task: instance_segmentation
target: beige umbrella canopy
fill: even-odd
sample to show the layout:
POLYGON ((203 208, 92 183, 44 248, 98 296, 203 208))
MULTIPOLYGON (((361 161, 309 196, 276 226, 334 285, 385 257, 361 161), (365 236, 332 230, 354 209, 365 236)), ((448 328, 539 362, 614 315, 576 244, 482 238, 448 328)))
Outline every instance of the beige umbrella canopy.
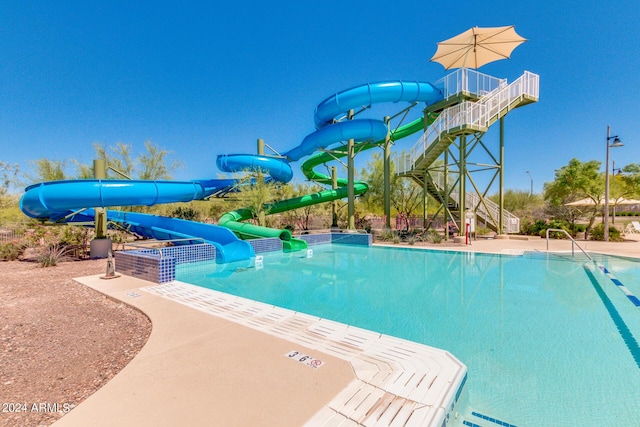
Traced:
MULTIPOLYGON (((635 205, 640 204, 640 200, 635 199, 617 198, 619 199, 609 198, 609 204, 613 206, 630 205, 635 205)), ((565 206, 595 206, 595 201, 590 198, 586 198, 565 204, 565 206)), ((605 199, 603 198, 599 200, 598 205, 604 205, 605 199)))
POLYGON ((458 68, 470 68, 477 69, 483 65, 497 60, 510 58, 512 51, 519 45, 527 40, 516 33, 513 25, 501 27, 474 27, 460 34, 442 42, 437 43, 437 51, 430 60, 442 64, 445 69, 458 68))

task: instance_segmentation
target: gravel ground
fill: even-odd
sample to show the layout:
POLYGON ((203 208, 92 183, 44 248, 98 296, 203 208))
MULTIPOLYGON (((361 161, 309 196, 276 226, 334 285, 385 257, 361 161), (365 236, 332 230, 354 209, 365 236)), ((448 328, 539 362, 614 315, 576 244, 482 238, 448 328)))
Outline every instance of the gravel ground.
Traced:
POLYGON ((85 260, 59 263, 56 267, 41 268, 37 263, 20 261, 0 262, 0 426, 48 426, 84 400, 115 376, 139 351, 146 342, 151 332, 151 324, 148 318, 140 312, 126 305, 107 298, 98 292, 73 281, 74 277, 106 273, 106 260, 85 260))

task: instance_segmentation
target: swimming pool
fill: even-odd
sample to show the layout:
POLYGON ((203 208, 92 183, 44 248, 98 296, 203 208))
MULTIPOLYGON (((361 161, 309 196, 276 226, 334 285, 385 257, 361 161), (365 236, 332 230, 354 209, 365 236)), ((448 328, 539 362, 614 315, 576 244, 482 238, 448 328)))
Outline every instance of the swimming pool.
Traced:
MULTIPOLYGON (((197 263, 178 266, 176 273, 178 280, 372 330, 448 350, 468 366, 466 417, 476 411, 518 426, 569 426, 636 425, 640 415, 637 392, 640 388, 640 310, 596 267, 581 258, 538 253, 513 256, 445 251, 339 245, 314 246, 311 258, 299 253, 265 253, 262 268, 240 264, 197 263)), ((596 259, 630 288, 637 285, 638 263, 632 260, 600 256, 596 259)), ((479 425, 496 425, 482 421, 473 421, 479 425)))

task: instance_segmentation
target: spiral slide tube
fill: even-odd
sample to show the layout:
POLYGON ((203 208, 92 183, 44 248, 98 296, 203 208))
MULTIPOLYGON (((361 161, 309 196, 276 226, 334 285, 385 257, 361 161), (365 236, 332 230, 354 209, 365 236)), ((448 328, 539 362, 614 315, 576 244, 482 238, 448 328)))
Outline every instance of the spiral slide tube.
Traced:
MULTIPOLYGON (((380 102, 417 102, 434 103, 442 99, 442 93, 430 83, 391 81, 358 86, 336 94, 327 98, 317 106, 314 117, 317 130, 305 138, 300 145, 282 155, 285 159, 263 156, 241 155, 219 155, 216 163, 220 169, 229 172, 235 172, 250 169, 259 161, 260 169, 269 173, 275 179, 282 182, 289 181, 281 178, 290 176, 281 172, 290 161, 296 161, 321 149, 325 149, 343 141, 355 139, 358 151, 376 147, 382 143, 387 133, 387 125, 380 120, 362 119, 334 122, 335 117, 347 111, 380 102), (255 156, 260 160, 252 160, 255 156), (269 171, 276 171, 275 175, 269 171)), ((218 224, 228 227, 245 238, 264 237, 280 237, 290 250, 306 247, 306 243, 296 243, 289 230, 275 230, 242 222, 253 217, 250 209, 241 209, 224 214, 218 224)), ((274 214, 315 204, 327 202, 347 197, 347 180, 338 179, 338 189, 325 190, 305 196, 278 202, 266 206, 267 213, 274 214)), ((324 184, 331 185, 331 178, 312 169, 316 166, 346 155, 346 147, 337 147, 333 155, 323 152, 318 153, 302 164, 302 171, 308 179, 324 184)), ((425 129, 425 118, 420 118, 392 132, 391 139, 395 141, 425 129)), ((357 196, 367 191, 368 185, 363 182, 355 182, 354 192, 357 196)), ((428 125, 434 118, 428 118, 428 125)))
MULTIPOLYGON (((67 222, 86 222, 93 221, 93 211, 75 212, 88 207, 96 207, 153 205, 162 203, 185 202, 204 198, 233 186, 236 180, 226 179, 212 179, 210 180, 178 181, 105 180, 73 180, 45 182, 27 187, 20 201, 21 210, 29 217, 54 221, 63 220, 67 222)), ((251 245, 238 239, 229 229, 219 226, 152 215, 107 210, 107 220, 119 223, 125 228, 144 237, 162 239, 182 239, 196 237, 203 239, 217 248, 217 261, 222 263, 250 258, 254 253, 251 245)))
MULTIPOLYGON (((289 182, 293 175, 289 162, 296 161, 321 149, 328 148, 345 140, 354 139, 362 150, 377 146, 387 133, 386 125, 382 121, 366 119, 334 122, 336 116, 349 110, 381 102, 436 102, 442 98, 440 91, 428 83, 392 81, 364 85, 352 88, 327 98, 317 107, 314 118, 318 130, 305 138, 299 146, 283 154, 284 158, 239 154, 218 156, 217 163, 221 170, 230 172, 257 168, 269 174, 273 180, 289 182)), ((237 181, 230 178, 186 181, 92 180, 52 181, 29 186, 20 200, 21 209, 28 217, 58 221, 92 221, 91 210, 77 213, 87 207, 101 207, 145 205, 150 206, 161 203, 185 202, 205 198, 233 187, 237 181)), ((218 226, 137 213, 107 211, 107 218, 145 237, 167 239, 199 237, 218 247, 218 262, 227 262, 250 258, 254 253, 249 243, 238 240, 230 229, 245 237, 276 236, 284 240, 285 248, 292 250, 306 248, 306 242, 292 238, 290 231, 276 230, 242 223, 253 216, 247 208, 223 214, 218 226)), ((347 196, 346 180, 339 180, 340 188, 316 193, 271 204, 267 207, 270 213, 277 213, 343 198, 347 196)), ((327 184, 329 178, 312 171, 315 165, 333 160, 323 152, 303 164, 303 171, 309 178, 327 184)), ((402 128, 407 135, 422 129, 424 124, 418 121, 402 128)), ((366 183, 359 182, 354 185, 355 194, 362 194, 368 189, 366 183)))

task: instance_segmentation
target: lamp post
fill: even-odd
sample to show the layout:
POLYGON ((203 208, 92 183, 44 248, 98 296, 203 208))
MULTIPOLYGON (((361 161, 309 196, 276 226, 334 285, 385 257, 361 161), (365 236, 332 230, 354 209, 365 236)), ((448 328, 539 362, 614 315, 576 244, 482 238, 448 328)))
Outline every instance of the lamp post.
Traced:
POLYGON ((529 176, 530 180, 530 191, 529 195, 531 198, 533 191, 533 181, 532 177, 530 173, 531 172, 527 170, 526 172, 529 176))
POLYGON ((605 191, 604 214, 604 229, 603 233, 604 241, 607 242, 609 241, 609 152, 610 148, 620 147, 623 146, 621 141, 617 135, 613 136, 610 136, 610 127, 608 124, 607 128, 606 149, 605 181, 605 191), (610 140, 614 140, 610 145, 610 140))

